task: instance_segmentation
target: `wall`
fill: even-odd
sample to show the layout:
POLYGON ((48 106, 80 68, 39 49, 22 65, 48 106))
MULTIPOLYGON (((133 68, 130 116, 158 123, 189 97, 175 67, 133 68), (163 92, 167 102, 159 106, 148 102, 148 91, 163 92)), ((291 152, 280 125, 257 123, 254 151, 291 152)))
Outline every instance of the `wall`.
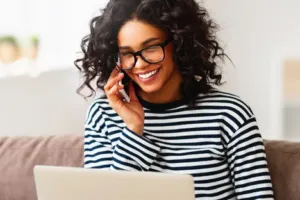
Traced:
POLYGON ((79 83, 79 79, 78 72, 74 69, 70 69, 66 70, 61 70, 53 71, 41 74, 38 78, 32 78, 27 76, 11 77, 3 79, 0 79, 0 102, 0 135, 8 135, 12 136, 21 135, 40 135, 63 134, 79 134, 83 133, 83 124, 88 103, 81 96, 77 95, 75 91, 79 83))
POLYGON ((75 91, 79 84, 79 77, 78 73, 73 66, 73 61, 77 57, 80 45, 81 38, 88 33, 89 21, 98 11, 100 7, 104 7, 108 1, 91 0, 85 1, 59 0, 48 0, 44 1, 36 0, 5 0, 0 7, 0 34, 12 34, 22 38, 32 34, 37 34, 41 40, 41 45, 38 60, 38 67, 44 70, 50 69, 54 71, 46 72, 35 78, 24 76, 9 77, 4 79, 0 78, 0 135, 8 135, 12 136, 23 135, 40 135, 63 134, 83 134, 83 125, 88 103, 81 96, 77 95, 75 91), (67 67, 71 69, 62 69, 67 67))
POLYGON ((228 83, 224 88, 227 90, 234 92, 241 96, 253 109, 258 119, 262 133, 265 138, 282 138, 281 132, 273 128, 277 126, 275 120, 271 120, 273 113, 278 114, 274 111, 277 99, 273 98, 272 91, 280 87, 279 83, 274 81, 274 71, 278 70, 273 66, 274 60, 281 60, 276 57, 279 56, 278 52, 285 52, 290 48, 299 47, 300 41, 300 14, 299 10, 300 6, 300 1, 296 0, 288 0, 284 1, 280 0, 228 0, 224 1, 216 0, 208 0, 203 2, 210 12, 212 17, 220 24, 221 28, 219 35, 222 40, 231 59, 233 60, 235 67, 227 63, 225 70, 228 83))

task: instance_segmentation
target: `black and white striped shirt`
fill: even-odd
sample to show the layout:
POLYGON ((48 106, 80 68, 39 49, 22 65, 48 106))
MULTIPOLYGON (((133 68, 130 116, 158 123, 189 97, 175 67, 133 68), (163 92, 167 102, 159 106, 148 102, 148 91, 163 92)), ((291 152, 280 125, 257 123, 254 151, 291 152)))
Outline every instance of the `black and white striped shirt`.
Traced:
POLYGON ((253 113, 249 107, 237 96, 212 89, 211 93, 198 95, 195 107, 190 108, 181 101, 164 104, 154 104, 141 100, 145 113, 144 135, 140 136, 128 129, 115 111, 110 107, 106 98, 98 98, 91 105, 88 112, 85 125, 85 132, 84 155, 86 168, 97 168, 115 170, 134 170, 184 174, 191 174, 194 178, 196 200, 243 199, 273 199, 273 193, 263 142, 253 113))

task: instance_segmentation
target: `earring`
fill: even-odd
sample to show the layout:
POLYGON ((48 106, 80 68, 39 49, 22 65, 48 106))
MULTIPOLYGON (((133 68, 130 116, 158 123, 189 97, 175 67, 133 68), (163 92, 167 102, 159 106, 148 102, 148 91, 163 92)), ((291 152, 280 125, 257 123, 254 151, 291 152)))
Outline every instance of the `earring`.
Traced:
POLYGON ((198 75, 194 75, 195 80, 198 82, 202 79, 202 77, 198 75))

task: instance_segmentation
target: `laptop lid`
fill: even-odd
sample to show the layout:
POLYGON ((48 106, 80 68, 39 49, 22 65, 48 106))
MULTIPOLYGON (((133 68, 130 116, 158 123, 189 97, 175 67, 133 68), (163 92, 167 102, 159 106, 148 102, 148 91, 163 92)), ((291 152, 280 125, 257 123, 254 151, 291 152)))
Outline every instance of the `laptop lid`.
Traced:
POLYGON ((180 175, 149 172, 139 172, 117 171, 108 171, 97 169, 90 169, 66 167, 42 166, 36 166, 34 169, 34 175, 36 186, 38 200, 195 200, 194 189, 194 182, 192 176, 188 175, 180 175))

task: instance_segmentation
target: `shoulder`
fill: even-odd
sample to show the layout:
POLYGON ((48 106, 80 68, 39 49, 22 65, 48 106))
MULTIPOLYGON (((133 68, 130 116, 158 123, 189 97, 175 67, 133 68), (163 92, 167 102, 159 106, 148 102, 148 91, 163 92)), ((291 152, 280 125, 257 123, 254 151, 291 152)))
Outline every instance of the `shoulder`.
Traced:
POLYGON ((94 98, 91 102, 88 108, 88 111, 92 110, 93 108, 104 109, 109 107, 109 103, 107 98, 105 97, 96 97, 98 98, 94 98))
POLYGON ((248 104, 244 101, 237 95, 230 93, 214 89, 209 92, 210 93, 204 94, 200 94, 197 99, 197 106, 201 109, 206 110, 213 114, 218 116, 220 128, 223 137, 226 142, 228 142, 235 138, 242 138, 252 134, 257 133, 257 131, 251 131, 252 129, 258 130, 256 119, 253 112, 248 104))
POLYGON ((205 108, 203 109, 208 109, 212 112, 217 113, 224 119, 225 119, 236 127, 236 128, 240 126, 249 119, 253 117, 255 115, 254 114, 252 110, 248 104, 237 95, 231 93, 225 92, 215 89, 214 89, 209 92, 205 94, 199 94, 196 100, 196 105, 205 108))
POLYGON ((108 99, 105 97, 100 97, 93 99, 89 106, 88 107, 86 115, 86 119, 85 121, 87 124, 91 122, 93 119, 101 117, 104 113, 105 114, 113 113, 113 110, 109 104, 108 99))
POLYGON ((106 97, 100 97, 93 99, 90 104, 89 103, 87 115, 90 115, 91 113, 96 111, 100 111, 108 107, 109 107, 109 105, 108 101, 106 97))

